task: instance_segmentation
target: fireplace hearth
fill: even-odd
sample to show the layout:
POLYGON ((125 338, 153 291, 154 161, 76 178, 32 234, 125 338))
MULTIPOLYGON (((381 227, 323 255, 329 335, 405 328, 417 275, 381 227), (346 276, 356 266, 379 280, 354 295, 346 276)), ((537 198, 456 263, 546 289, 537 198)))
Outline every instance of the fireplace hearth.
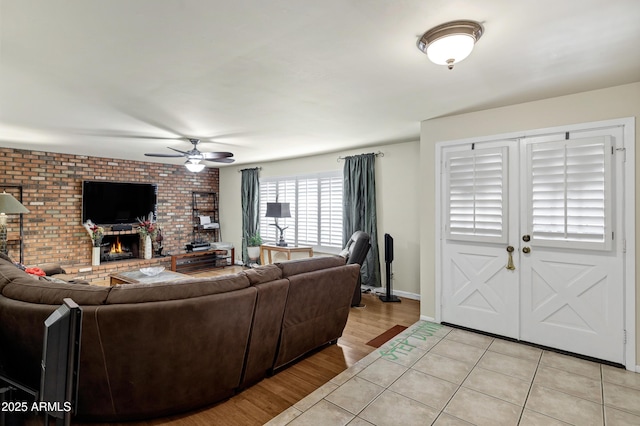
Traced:
POLYGON ((139 237, 137 233, 135 234, 105 235, 101 245, 102 249, 101 254, 101 262, 117 261, 131 259, 139 257, 139 237))

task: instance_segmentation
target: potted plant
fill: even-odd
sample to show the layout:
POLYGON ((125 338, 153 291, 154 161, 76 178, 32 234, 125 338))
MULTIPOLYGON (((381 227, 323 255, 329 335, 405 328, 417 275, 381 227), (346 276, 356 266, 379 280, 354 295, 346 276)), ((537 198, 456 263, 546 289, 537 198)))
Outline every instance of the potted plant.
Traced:
POLYGON ((247 254, 250 260, 251 260, 250 264, 255 264, 257 260, 260 256, 260 247, 263 242, 261 237, 259 233, 256 233, 252 235, 248 235, 246 239, 247 249, 247 254))

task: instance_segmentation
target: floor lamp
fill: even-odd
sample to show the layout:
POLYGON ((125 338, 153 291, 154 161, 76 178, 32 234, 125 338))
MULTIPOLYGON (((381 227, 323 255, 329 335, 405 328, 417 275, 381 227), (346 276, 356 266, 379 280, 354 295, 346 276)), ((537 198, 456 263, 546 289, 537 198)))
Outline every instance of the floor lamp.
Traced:
POLYGON ((24 207, 15 197, 5 191, 0 196, 0 252, 4 254, 8 254, 7 245, 7 218, 6 214, 16 214, 29 213, 29 210, 24 207))
POLYGON ((278 218, 282 218, 291 217, 290 210, 290 203, 284 203, 276 202, 274 203, 267 203, 267 209, 265 217, 271 217, 275 218, 275 224, 270 224, 276 227, 279 231, 279 241, 277 242, 277 246, 285 247, 288 245, 285 241, 283 236, 284 230, 289 227, 280 227, 278 223, 278 218))

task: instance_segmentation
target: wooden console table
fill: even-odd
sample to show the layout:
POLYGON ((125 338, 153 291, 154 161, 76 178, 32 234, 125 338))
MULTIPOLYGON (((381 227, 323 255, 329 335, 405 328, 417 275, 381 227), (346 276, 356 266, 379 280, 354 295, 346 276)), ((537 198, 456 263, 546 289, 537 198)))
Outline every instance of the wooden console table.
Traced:
POLYGON ((269 244, 264 244, 260 246, 260 260, 262 265, 265 265, 265 251, 268 255, 268 264, 272 264, 272 252, 282 252, 287 253, 287 259, 291 261, 291 253, 304 252, 308 253, 309 257, 313 257, 313 248, 306 246, 280 246, 269 244))
POLYGON ((184 273, 193 272, 204 270, 220 268, 232 265, 235 258, 235 248, 219 249, 200 251, 187 252, 178 254, 171 255, 171 271, 184 273))

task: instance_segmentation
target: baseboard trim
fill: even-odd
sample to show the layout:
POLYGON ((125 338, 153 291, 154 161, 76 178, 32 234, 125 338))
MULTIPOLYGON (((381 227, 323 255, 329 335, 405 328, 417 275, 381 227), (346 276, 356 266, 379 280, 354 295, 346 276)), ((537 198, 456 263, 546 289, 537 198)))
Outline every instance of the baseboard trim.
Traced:
MULTIPOLYGON (((397 290, 393 290, 392 295, 409 299, 416 300, 421 300, 420 294, 418 294, 402 291, 397 290)), ((368 290, 373 293, 377 295, 382 295, 386 294, 386 288, 380 287, 364 286, 363 284, 362 289, 364 290, 368 290)))
POLYGON ((636 373, 640 373, 640 365, 636 365, 636 373))
POLYGON ((435 318, 424 315, 420 315, 420 320, 432 322, 436 323, 436 322, 435 318))
POLYGON ((418 294, 407 292, 397 290, 393 290, 393 295, 400 297, 403 297, 408 299, 417 300, 421 300, 421 296, 418 294))

